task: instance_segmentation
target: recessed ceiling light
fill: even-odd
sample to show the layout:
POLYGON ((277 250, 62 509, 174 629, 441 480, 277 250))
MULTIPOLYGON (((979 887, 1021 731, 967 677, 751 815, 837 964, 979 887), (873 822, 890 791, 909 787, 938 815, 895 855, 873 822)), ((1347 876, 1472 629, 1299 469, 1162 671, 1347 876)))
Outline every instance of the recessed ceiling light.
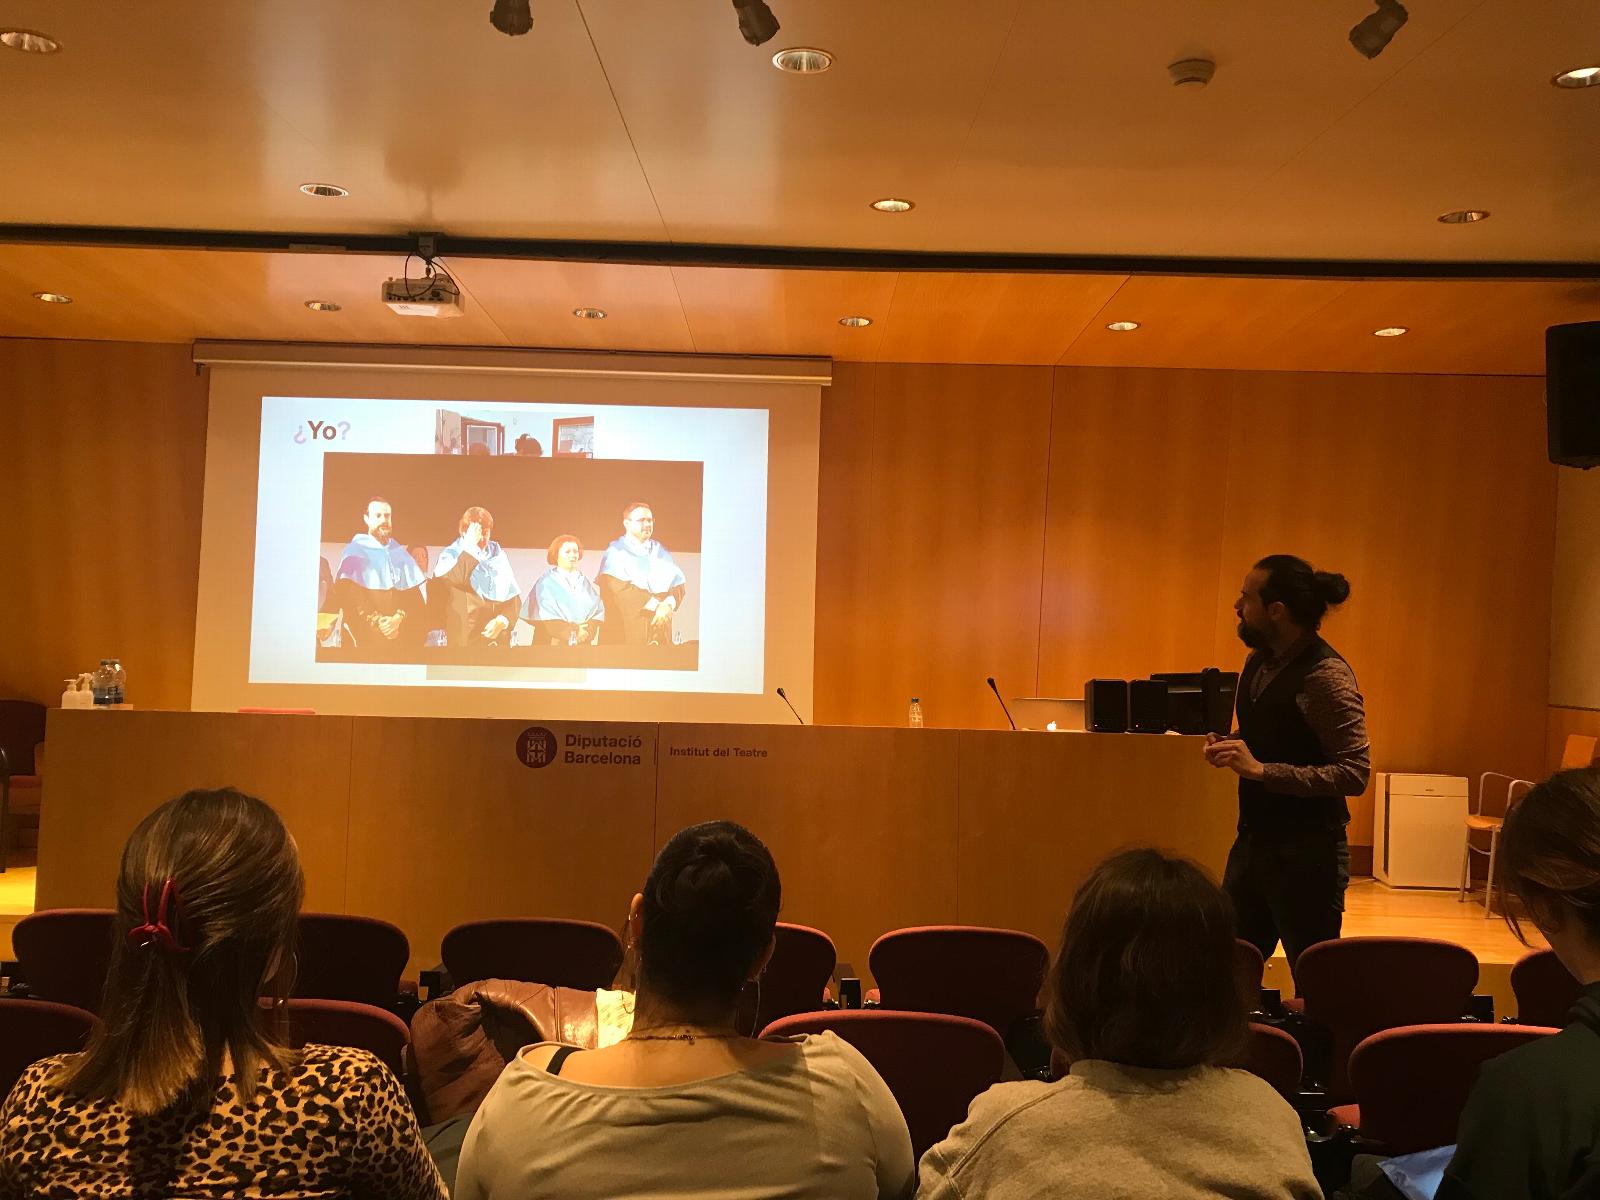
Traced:
POLYGON ((592 320, 605 319, 608 315, 606 311, 602 309, 593 307, 581 307, 573 310, 573 315, 579 318, 592 320))
POLYGON ((1567 70, 1553 77, 1551 82, 1558 87, 1572 89, 1600 86, 1600 66, 1591 65, 1567 70))
POLYGON ((1130 332, 1140 328, 1140 322, 1122 320, 1109 323, 1106 327, 1108 330, 1116 332, 1130 332))
POLYGON ((913 201, 900 198, 883 198, 871 202, 871 207, 878 211, 888 213, 901 213, 912 210, 915 206, 913 201))
POLYGON ((36 31, 16 28, 0 29, 0 42, 6 46, 23 52, 43 54, 57 53, 61 48, 60 43, 47 35, 36 31))
POLYGON ((348 196, 348 190, 340 186, 327 183, 312 182, 300 185, 299 189, 302 193, 312 196, 324 198, 340 198, 348 196))
POLYGON ((1486 210, 1457 210, 1442 214, 1437 219, 1440 223, 1451 224, 1464 224, 1475 223, 1488 218, 1491 214, 1486 210))
POLYGON ((304 302, 306 308, 318 312, 336 312, 341 311, 342 305, 336 302, 321 300, 309 300, 304 302))
POLYGON ((1373 331, 1373 336, 1390 338, 1402 336, 1408 332, 1408 327, 1397 326, 1381 327, 1373 331))
POLYGON ((821 73, 829 69, 833 63, 833 56, 828 52, 819 48, 798 47, 782 50, 773 55, 771 61, 776 68, 789 72, 803 74, 821 73))
POLYGON ((46 291, 32 293, 34 298, 43 302, 54 304, 69 304, 73 302, 71 297, 63 294, 46 291))
POLYGON ((854 328, 862 328, 872 325, 872 319, 865 316, 854 315, 840 318, 838 323, 843 326, 854 328))

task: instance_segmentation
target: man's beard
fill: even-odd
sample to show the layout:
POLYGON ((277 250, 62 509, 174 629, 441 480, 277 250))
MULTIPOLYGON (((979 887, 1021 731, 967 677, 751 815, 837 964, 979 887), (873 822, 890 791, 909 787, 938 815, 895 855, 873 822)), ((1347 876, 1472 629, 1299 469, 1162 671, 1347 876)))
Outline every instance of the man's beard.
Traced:
POLYGON ((1267 635, 1241 620, 1237 628, 1237 635, 1246 646, 1252 649, 1266 649, 1269 644, 1267 635))
POLYGON ((375 539, 381 542, 385 542, 390 539, 392 532, 392 526, 386 525, 380 525, 372 532, 375 539))

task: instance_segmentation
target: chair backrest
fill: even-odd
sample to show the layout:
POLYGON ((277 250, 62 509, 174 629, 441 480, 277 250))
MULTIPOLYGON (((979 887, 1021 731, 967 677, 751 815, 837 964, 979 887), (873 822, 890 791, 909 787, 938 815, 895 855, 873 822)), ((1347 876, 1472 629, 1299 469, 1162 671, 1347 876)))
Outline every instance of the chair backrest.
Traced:
POLYGON ((1576 733, 1569 733, 1566 738, 1560 765, 1560 769, 1580 768, 1592 765, 1596 759, 1597 747, 1600 741, 1596 736, 1576 733))
POLYGON ((813 1012, 821 1009, 824 994, 837 962, 835 945, 827 934, 810 927, 780 921, 776 926, 774 952, 760 980, 758 1024, 764 1025, 797 1013, 813 1012))
POLYGON ((1050 955, 1043 941, 1026 932, 973 926, 926 926, 896 930, 880 936, 869 951, 869 964, 884 1008, 958 1015, 986 1022, 1004 1038, 1015 1021, 1034 1014, 1050 955))
POLYGON ((297 997, 352 1001, 384 1008, 392 1006, 398 994, 400 979, 411 953, 405 933, 389 922, 367 917, 322 913, 301 913, 298 920, 297 967, 293 995, 297 997))
POLYGON ((1529 952, 1519 959, 1511 969, 1510 982, 1517 1001, 1518 1024, 1560 1028, 1567 1024, 1569 1011, 1579 998, 1584 988, 1550 949, 1529 952))
POLYGON ((1265 970, 1265 960, 1259 949, 1253 944, 1242 939, 1235 939, 1235 967, 1240 991, 1248 1010, 1254 1010, 1259 1001, 1265 970))
POLYGON ((36 912, 20 919, 12 932, 12 943, 30 993, 35 998, 70 1005, 98 1015, 110 962, 113 914, 111 909, 55 909, 36 912))
POLYGON ((45 1001, 7 998, 0 1000, 0 1099, 8 1094, 24 1070, 34 1062, 49 1056, 80 1051, 96 1021, 94 1014, 77 1007, 45 1001))
POLYGON ((455 986, 490 978, 517 980, 585 990, 610 987, 623 960, 623 947, 617 934, 606 926, 593 922, 555 918, 521 918, 477 921, 456 926, 445 935, 441 945, 441 958, 455 986))
POLYGON ((1268 1083, 1293 1104, 1300 1090, 1303 1071, 1303 1056, 1298 1042, 1288 1033, 1278 1027, 1252 1022, 1249 1026, 1246 1044, 1241 1055, 1225 1065, 1250 1072, 1268 1083))
MULTIPOLYGON (((362 1003, 334 1000, 295 998, 288 1001, 289 1042, 293 1048, 314 1044, 350 1047, 369 1051, 382 1061, 401 1079, 405 1076, 406 1049, 409 1044, 408 1026, 392 1012, 362 1003)), ((262 1006, 269 1006, 271 1001, 262 999, 262 1006)))
POLYGON ((1490 1025, 1455 1022, 1420 1025, 1383 1031, 1364 1039, 1351 1054, 1349 1070, 1360 1112, 1361 1134, 1382 1144, 1388 1154, 1404 1154, 1454 1143, 1461 1114, 1482 1063, 1557 1030, 1517 1025, 1490 1025))
POLYGON ((1485 772, 1480 779, 1475 800, 1469 800, 1469 810, 1473 815, 1504 818, 1514 800, 1534 786, 1534 781, 1522 779, 1496 772, 1485 772))
POLYGON ((878 1010, 848 1010, 801 1014, 772 1023, 763 1032, 764 1038, 831 1031, 852 1045, 871 1063, 897 1100, 910 1132, 914 1155, 918 1158, 965 1118, 972 1099, 1000 1080, 1006 1050, 998 1034, 987 1023, 959 1016, 878 1010))
POLYGON ((1458 1021, 1465 1013, 1480 972, 1476 957, 1464 947, 1446 941, 1399 937, 1356 937, 1318 943, 1305 950, 1296 965, 1295 976, 1307 1020, 1330 1034, 1331 1052, 1327 1082, 1332 1103, 1347 1103, 1352 1097, 1348 1068, 1350 1053, 1361 1040, 1386 1028, 1458 1021))
POLYGON ((34 750, 45 738, 45 706, 31 701, 11 699, 0 700, 0 749, 4 749, 9 771, 16 775, 31 775, 35 773, 34 750))

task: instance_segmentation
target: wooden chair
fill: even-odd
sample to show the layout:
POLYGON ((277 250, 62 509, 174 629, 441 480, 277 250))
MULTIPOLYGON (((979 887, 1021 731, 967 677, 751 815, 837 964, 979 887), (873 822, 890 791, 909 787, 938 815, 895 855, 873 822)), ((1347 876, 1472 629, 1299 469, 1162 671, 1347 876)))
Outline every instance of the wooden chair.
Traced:
POLYGON ((1484 907, 1485 918, 1491 915, 1492 899, 1498 842, 1506 813, 1516 796, 1532 788, 1534 782, 1488 771, 1481 778, 1475 802, 1469 800, 1469 812, 1465 819, 1465 830, 1459 900, 1465 902, 1471 885, 1470 868, 1471 854, 1488 854, 1484 907), (1473 844, 1474 834, 1487 833, 1488 847, 1483 849, 1473 844), (1505 786, 1503 796, 1491 801, 1491 780, 1494 791, 1498 796, 1501 780, 1505 786))
POLYGON ((1566 739, 1559 769, 1581 768, 1590 766, 1595 763, 1597 752, 1597 745, 1600 741, 1596 736, 1574 733, 1569 733, 1566 739))

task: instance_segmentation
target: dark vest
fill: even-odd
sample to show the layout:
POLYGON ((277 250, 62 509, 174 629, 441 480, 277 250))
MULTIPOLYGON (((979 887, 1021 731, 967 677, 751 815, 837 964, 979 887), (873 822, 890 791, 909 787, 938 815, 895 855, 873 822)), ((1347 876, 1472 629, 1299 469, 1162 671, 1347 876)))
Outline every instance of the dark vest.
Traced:
MULTIPOLYGON (((1240 734, 1256 759, 1263 764, 1278 763, 1299 766, 1324 766, 1330 761, 1296 702, 1309 672, 1327 658, 1343 658, 1318 636, 1273 678, 1257 699, 1251 700, 1252 686, 1263 656, 1254 654, 1244 668, 1237 687, 1236 710, 1240 734)), ((1239 779, 1239 831, 1270 833, 1342 829, 1351 817, 1344 797, 1336 795, 1305 797, 1269 793, 1262 782, 1239 779)))

